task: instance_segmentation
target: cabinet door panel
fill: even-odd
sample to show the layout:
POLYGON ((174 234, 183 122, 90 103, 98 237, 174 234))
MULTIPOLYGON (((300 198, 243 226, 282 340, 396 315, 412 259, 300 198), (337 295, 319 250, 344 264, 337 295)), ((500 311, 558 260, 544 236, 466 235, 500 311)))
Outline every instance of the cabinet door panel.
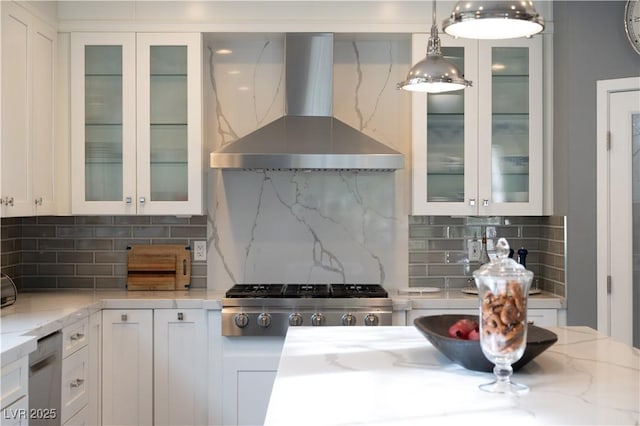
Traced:
POLYGON ((51 214, 55 212, 55 162, 54 149, 55 139, 54 116, 54 83, 56 54, 55 41, 57 36, 55 32, 40 25, 32 34, 32 84, 31 135, 31 144, 32 148, 30 172, 33 177, 32 188, 32 196, 37 214, 51 214))
POLYGON ((208 421, 207 384, 207 360, 206 353, 207 333, 205 311, 200 309, 155 309, 154 317, 154 425, 206 425, 208 421))
MULTIPOLYGON (((475 214, 477 208, 474 201, 477 191, 477 156, 474 129, 478 126, 475 111, 477 100, 477 89, 473 86, 459 91, 435 94, 412 93, 413 101, 413 193, 412 214, 475 214)), ((456 64, 464 74, 465 78, 476 82, 477 52, 474 41, 455 39, 443 36, 443 55, 456 64)), ((413 62, 424 59, 424 49, 427 43, 427 34, 413 35, 413 62)))
POLYGON ((139 197, 144 197, 145 201, 138 205, 138 214, 160 214, 168 212, 175 214, 198 214, 202 212, 202 194, 201 77, 201 34, 158 34, 146 33, 137 35, 137 111, 138 185, 139 197))
POLYGON ((61 422, 64 424, 79 411, 86 406, 88 399, 88 359, 88 347, 84 347, 63 360, 62 364, 61 385, 61 422))
POLYGON ((12 199, 12 205, 2 207, 3 216, 23 216, 32 215, 33 211, 30 177, 28 173, 30 161, 29 140, 30 93, 29 82, 30 78, 29 55, 29 16, 20 7, 5 2, 2 6, 2 136, 2 187, 0 193, 1 198, 8 197, 12 199))
POLYGON ((479 199, 488 201, 480 203, 479 214, 508 214, 537 215, 542 214, 542 72, 541 54, 542 38, 530 39, 484 41, 480 43, 479 74, 484 83, 480 90, 480 99, 487 99, 486 107, 479 109, 480 124, 479 140, 479 199))
POLYGON ((102 375, 103 391, 103 424, 116 425, 135 425, 152 424, 153 414, 153 316, 151 310, 103 310, 103 370, 102 375))
POLYGON ((71 39, 71 48, 72 159, 72 213, 77 214, 135 214, 136 185, 135 180, 135 101, 135 34, 99 33, 73 33, 71 39))

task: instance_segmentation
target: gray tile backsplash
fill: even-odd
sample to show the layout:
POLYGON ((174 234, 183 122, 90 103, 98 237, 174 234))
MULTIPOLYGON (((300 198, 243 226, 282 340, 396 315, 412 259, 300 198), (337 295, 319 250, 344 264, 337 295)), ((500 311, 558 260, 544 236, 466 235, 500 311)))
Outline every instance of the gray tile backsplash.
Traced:
POLYGON ((437 216, 412 216, 409 220, 409 286, 414 287, 461 288, 467 286, 473 270, 479 267, 478 263, 469 261, 467 250, 467 240, 480 238, 488 226, 495 227, 496 233, 495 241, 501 237, 507 238, 511 247, 516 251, 521 247, 528 248, 527 268, 535 273, 534 283, 543 289, 565 297, 565 270, 564 217, 459 217, 437 216))
MULTIPOLYGON (((177 244, 192 245, 195 240, 206 240, 206 216, 183 217, 167 216, 43 216, 20 218, 3 218, 0 224, 1 234, 1 259, 2 271, 13 277, 18 288, 35 290, 56 288, 109 289, 125 289, 127 270, 126 265, 127 261, 126 248, 132 244, 177 244)), ((206 288, 206 276, 207 270, 205 261, 192 261, 192 288, 206 288)))
MULTIPOLYGON (((46 217, 6 218, 1 220, 1 259, 2 271, 15 278, 16 284, 23 289, 77 288, 96 289, 124 288, 126 280, 126 248, 132 244, 179 244, 192 245, 194 240, 206 240, 206 216, 183 218, 172 216, 44 216, 46 217)), ((564 217, 476 217, 410 216, 409 221, 409 263, 408 267, 409 285, 415 287, 461 288, 467 286, 467 281, 478 264, 469 261, 466 249, 467 239, 480 237, 488 226, 495 226, 497 237, 506 237, 514 250, 524 245, 528 250, 527 267, 534 272, 537 283, 541 288, 559 295, 565 296, 564 241, 564 217)), ((207 262, 192 262, 192 288, 206 288, 207 262)))

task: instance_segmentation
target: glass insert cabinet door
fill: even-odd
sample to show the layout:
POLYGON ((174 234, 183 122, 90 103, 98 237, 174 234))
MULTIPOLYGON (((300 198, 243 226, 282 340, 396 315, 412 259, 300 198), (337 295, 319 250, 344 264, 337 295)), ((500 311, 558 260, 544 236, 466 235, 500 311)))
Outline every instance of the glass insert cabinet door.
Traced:
POLYGON ((479 52, 479 74, 482 84, 479 88, 479 137, 478 171, 480 210, 481 214, 512 214, 535 215, 542 213, 542 154, 543 150, 542 97, 542 39, 538 37, 531 39, 499 40, 494 42, 481 42, 479 52))
POLYGON ((146 33, 137 35, 138 103, 137 107, 138 123, 137 133, 138 143, 138 176, 139 208, 146 212, 182 209, 181 204, 186 210, 197 204, 196 210, 201 210, 201 68, 202 70, 200 34, 174 34, 170 37, 164 34, 152 34, 146 33))
MULTIPOLYGON (((479 215, 510 214, 537 215, 542 213, 542 39, 480 41, 455 39, 442 35, 442 54, 457 65, 472 85, 463 90, 436 94, 413 94, 412 215, 479 215)), ((427 35, 413 35, 413 62, 424 58, 427 35)))
POLYGON ((135 34, 119 33, 73 33, 71 37, 71 110, 72 168, 71 172, 72 190, 72 212, 89 214, 112 213, 135 214, 136 179, 135 124, 135 34))
MULTIPOLYGON (((477 196, 477 87, 477 42, 463 39, 456 39, 442 35, 442 51, 445 58, 456 64, 467 80, 473 80, 473 85, 463 90, 434 94, 412 93, 412 133, 413 145, 412 160, 413 164, 412 177, 412 213, 416 215, 436 214, 455 214, 466 215, 477 214, 477 207, 473 201, 477 196)), ((424 59, 428 35, 416 33, 413 37, 413 62, 424 59)))
POLYGON ((202 139, 201 132, 202 96, 201 35, 193 33, 170 34, 148 33, 72 33, 72 62, 72 212, 83 214, 202 214, 202 139))

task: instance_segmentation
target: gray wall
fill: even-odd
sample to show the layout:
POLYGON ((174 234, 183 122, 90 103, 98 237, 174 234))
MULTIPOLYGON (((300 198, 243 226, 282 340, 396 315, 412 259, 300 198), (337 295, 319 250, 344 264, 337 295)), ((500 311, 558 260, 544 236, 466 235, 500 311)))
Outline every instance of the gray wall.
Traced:
POLYGON ((555 215, 567 215, 567 276, 568 324, 597 327, 596 247, 596 81, 601 80, 636 76, 640 75, 640 57, 631 47, 625 37, 623 22, 625 1, 554 1, 554 174, 555 196, 554 203, 555 215))

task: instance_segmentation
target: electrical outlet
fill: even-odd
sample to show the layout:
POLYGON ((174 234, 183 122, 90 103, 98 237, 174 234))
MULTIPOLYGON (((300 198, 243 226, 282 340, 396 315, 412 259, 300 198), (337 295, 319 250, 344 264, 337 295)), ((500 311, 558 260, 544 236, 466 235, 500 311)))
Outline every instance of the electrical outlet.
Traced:
POLYGON ((195 241, 194 244, 194 260, 197 261, 204 261, 207 259, 206 246, 206 241, 195 241))
POLYGON ((480 261, 481 242, 480 240, 468 240, 468 255, 469 261, 480 261))

